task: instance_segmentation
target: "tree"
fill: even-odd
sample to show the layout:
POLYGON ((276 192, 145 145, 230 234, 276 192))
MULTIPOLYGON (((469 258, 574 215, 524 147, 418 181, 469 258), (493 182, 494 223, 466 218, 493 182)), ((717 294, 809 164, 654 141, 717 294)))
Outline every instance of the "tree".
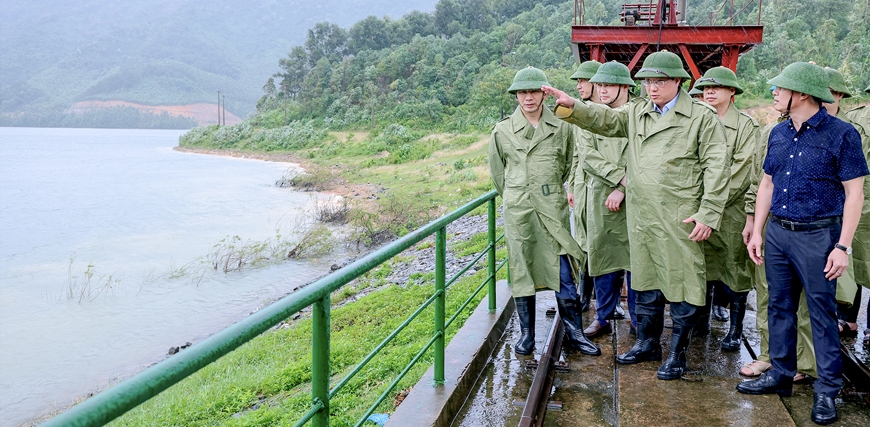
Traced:
POLYGON ((363 50, 379 50, 390 46, 391 42, 390 37, 390 33, 387 28, 387 24, 383 21, 374 16, 368 16, 351 27, 349 31, 349 49, 353 54, 363 50))
POLYGON ((313 68, 322 57, 332 62, 340 61, 341 57, 346 53, 346 43, 348 40, 348 35, 346 31, 337 25, 326 22, 316 23, 315 27, 308 30, 308 36, 304 44, 305 49, 308 54, 308 65, 313 68))

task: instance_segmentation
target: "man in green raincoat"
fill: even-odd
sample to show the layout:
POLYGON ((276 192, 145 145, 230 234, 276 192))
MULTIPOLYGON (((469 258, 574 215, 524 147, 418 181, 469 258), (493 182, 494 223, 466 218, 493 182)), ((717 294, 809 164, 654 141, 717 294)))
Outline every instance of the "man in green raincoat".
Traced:
MULTIPOLYGON (((631 276, 625 203, 625 167, 628 138, 608 138, 581 130, 578 147, 583 153, 583 161, 576 162, 574 168, 582 170, 586 176, 586 221, 588 272, 594 278, 596 301, 596 318, 584 332, 589 338, 610 332, 612 328, 608 319, 615 317, 624 280, 629 284, 629 313, 634 321, 634 294, 630 287, 631 276)), ((621 107, 630 101, 630 88, 636 86, 626 65, 614 61, 602 64, 590 80, 595 86, 601 104, 613 108, 621 107)))
MULTIPOLYGON (((857 331, 857 316, 860 309, 862 287, 870 287, 870 198, 870 186, 870 180, 865 180, 864 185, 865 199, 862 210, 862 217, 855 234, 854 240, 853 263, 855 280, 859 286, 852 306, 844 316, 849 328, 853 325, 857 331)), ((860 106, 846 113, 846 119, 855 126, 862 138, 862 147, 870 164, 870 109, 866 106, 860 106)), ((867 321, 868 328, 864 331, 864 344, 866 349, 870 339, 870 310, 868 310, 867 321)), ((870 94, 870 85, 864 91, 870 94)))
POLYGON ((719 225, 728 194, 729 178, 727 148, 723 128, 711 107, 692 99, 679 85, 689 77, 679 56, 663 50, 649 55, 634 78, 641 79, 648 92, 649 102, 630 103, 618 110, 573 99, 559 90, 546 86, 544 92, 557 98, 556 116, 605 137, 628 137, 626 201, 628 230, 631 260, 632 286, 636 293, 637 341, 630 351, 617 357, 617 363, 626 364, 662 360, 660 339, 664 325, 664 307, 667 299, 674 324, 669 357, 658 370, 657 377, 664 380, 680 379, 686 371, 686 352, 699 309, 705 305, 706 273, 703 243, 719 225))
POLYGON ((565 331, 565 345, 584 354, 600 355, 601 350, 583 335, 582 319, 576 303, 577 293, 574 276, 584 266, 586 256, 571 235, 567 200, 563 187, 569 173, 574 146, 573 131, 570 126, 559 120, 543 105, 544 97, 541 87, 548 84, 544 73, 538 69, 531 67, 518 71, 508 92, 515 95, 519 105, 511 116, 497 123, 491 135, 489 147, 489 164, 492 180, 503 201, 504 226, 508 252, 512 291, 521 326, 522 336, 515 346, 516 354, 531 355, 534 349, 535 313, 535 295, 537 290, 551 289, 556 291, 557 304, 565 331))
POLYGON ((695 331, 697 337, 710 333, 710 309, 713 302, 714 289, 727 295, 725 306, 730 303, 730 328, 720 347, 725 351, 737 351, 740 346, 748 294, 752 287, 751 264, 742 235, 746 219, 744 198, 751 182, 752 162, 758 143, 759 126, 753 118, 737 109, 733 102, 733 97, 743 92, 733 71, 725 67, 715 67, 708 70, 694 86, 704 92, 704 101, 715 109, 725 131, 731 165, 729 192, 720 227, 706 242, 705 249, 707 272, 707 292, 706 303, 695 331))
MULTIPOLYGON (((580 163, 582 151, 579 146, 575 146, 572 166, 567 183, 568 199, 569 206, 573 208, 574 226, 574 236, 581 248, 586 252, 586 177, 583 169, 575 167, 580 163)), ((593 102, 600 102, 594 86, 589 80, 594 76, 601 64, 597 61, 591 60, 580 64, 575 72, 569 77, 577 82, 576 88, 581 99, 593 102)), ((586 267, 581 281, 580 298, 580 307, 583 312, 587 311, 591 303, 593 288, 593 281, 586 267)), ((574 133, 575 143, 579 144, 582 139, 592 134, 578 127, 574 127, 574 133)))

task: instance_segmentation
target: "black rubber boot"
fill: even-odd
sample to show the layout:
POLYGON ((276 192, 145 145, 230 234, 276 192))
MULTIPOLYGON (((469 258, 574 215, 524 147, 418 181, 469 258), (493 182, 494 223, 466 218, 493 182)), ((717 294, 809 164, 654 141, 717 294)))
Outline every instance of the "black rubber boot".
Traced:
POLYGON ((590 308, 592 299, 592 295, 594 290, 594 282, 592 277, 588 273, 588 267, 584 271, 581 281, 581 293, 578 304, 581 312, 586 312, 590 308))
POLYGON ((600 348, 590 341, 583 332, 582 318, 578 307, 574 299, 563 299, 557 298, 558 311, 564 327, 564 337, 563 346, 578 351, 583 354, 597 356, 601 354, 600 348))
POLYGON ((533 353, 535 345, 535 296, 517 297, 514 298, 522 332, 522 335, 514 347, 516 353, 522 355, 529 355, 533 353))
POLYGON ((722 341, 721 348, 724 351, 737 351, 740 347, 743 327, 743 323, 746 307, 748 293, 742 293, 735 296, 731 303, 730 314, 730 328, 728 333, 722 341))
POLYGON ((705 337, 709 335, 711 328, 711 323, 710 319, 711 315, 711 309, 713 302, 713 282, 708 281, 706 285, 706 292, 705 305, 699 308, 698 313, 699 318, 695 327, 693 330, 693 337, 705 337))
POLYGON ((679 379, 684 375, 687 370, 687 359, 686 352, 689 345, 692 329, 691 327, 687 327, 674 325, 669 356, 657 372, 657 377, 662 380, 672 380, 679 379))
POLYGON ((644 316, 637 314, 637 322, 636 341, 632 348, 627 352, 616 357, 617 363, 626 365, 639 363, 649 361, 662 361, 662 350, 660 342, 660 338, 663 326, 663 316, 660 323, 657 316, 644 316))

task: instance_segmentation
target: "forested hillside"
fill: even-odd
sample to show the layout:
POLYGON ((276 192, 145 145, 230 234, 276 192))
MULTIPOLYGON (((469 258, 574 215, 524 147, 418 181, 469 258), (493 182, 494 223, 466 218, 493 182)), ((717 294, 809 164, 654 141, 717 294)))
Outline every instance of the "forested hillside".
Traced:
MULTIPOLYGON (((331 129, 369 128, 377 130, 395 123, 413 129, 453 131, 485 131, 516 106, 514 100, 504 93, 517 69, 530 65, 545 69, 551 83, 566 90, 574 86, 568 79, 575 65, 569 46, 575 2, 560 0, 525 2, 517 0, 440 0, 432 14, 412 14, 396 21, 369 17, 346 29, 331 23, 318 23, 309 33, 307 41, 279 60, 282 71, 263 85, 264 95, 258 103, 258 115, 245 126, 273 127, 300 120, 312 120, 331 129)), ((776 0, 764 2, 760 21, 765 25, 764 43, 740 59, 738 75, 746 91, 737 102, 769 97, 767 81, 786 65, 797 60, 812 61, 841 70, 854 95, 866 98, 862 90, 870 84, 870 36, 868 22, 870 0, 776 0)), ((690 0, 687 16, 690 24, 729 25, 730 0, 690 0)), ((623 0, 585 0, 585 23, 620 25, 618 14, 623 0)), ((734 24, 757 24, 758 0, 735 2, 734 24)), ((237 134, 240 142, 245 139, 245 131, 237 134)), ((229 144, 234 138, 224 138, 222 144, 229 144)), ((207 139, 208 132, 197 133, 207 139)))
MULTIPOLYGON (((398 2, 383 0, 256 0, 244 2, 221 0, 206 2, 190 0, 122 0, 109 2, 93 0, 44 0, 34 1, 0 0, 0 125, 55 126, 127 126, 133 116, 142 116, 142 127, 151 126, 160 116, 119 110, 89 114, 64 114, 76 102, 89 100, 124 101, 146 105, 179 105, 206 102, 217 104, 217 90, 225 94, 227 111, 242 117, 253 111, 264 81, 279 69, 277 59, 305 40, 308 29, 318 22, 327 20, 347 27, 368 14, 399 17, 416 9, 432 11, 436 0, 409 0, 398 2)), ((170 117, 166 125, 177 128, 177 120, 170 117)))

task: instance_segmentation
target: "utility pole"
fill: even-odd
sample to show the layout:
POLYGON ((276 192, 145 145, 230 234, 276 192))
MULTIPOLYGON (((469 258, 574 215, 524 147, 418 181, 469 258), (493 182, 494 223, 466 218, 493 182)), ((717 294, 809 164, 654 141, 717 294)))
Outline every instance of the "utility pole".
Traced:
POLYGON ((223 125, 226 126, 226 124, 225 119, 226 119, 225 115, 226 111, 225 104, 225 97, 226 96, 222 95, 223 101, 223 125))
POLYGON ((220 91, 216 91, 218 92, 218 105, 217 103, 218 109, 218 116, 217 125, 220 126, 221 122, 221 96, 220 91))

